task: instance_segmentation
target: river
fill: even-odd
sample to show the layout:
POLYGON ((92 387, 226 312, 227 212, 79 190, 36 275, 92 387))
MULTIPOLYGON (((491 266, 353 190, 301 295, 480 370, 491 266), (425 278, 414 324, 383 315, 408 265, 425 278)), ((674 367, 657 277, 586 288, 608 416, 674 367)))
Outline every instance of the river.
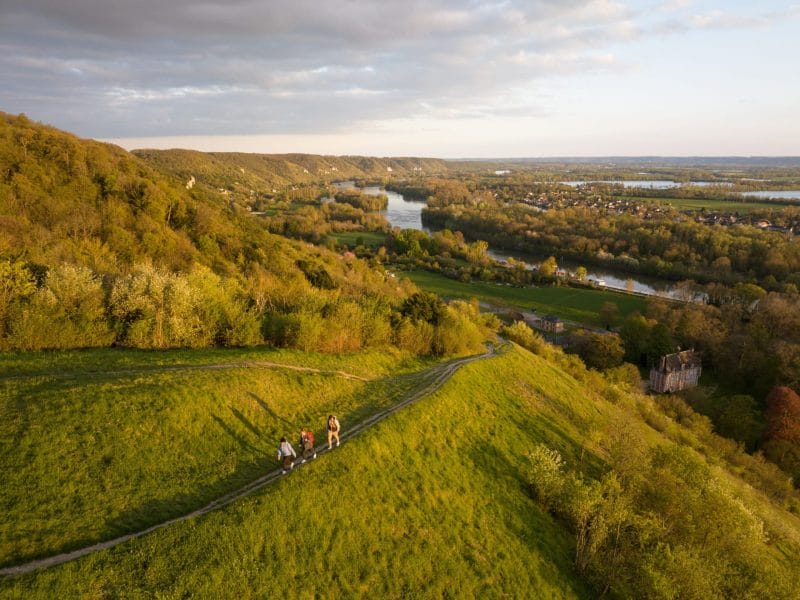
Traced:
MULTIPOLYGON (((628 274, 620 271, 584 265, 588 272, 587 279, 600 282, 607 288, 654 296, 675 297, 676 293, 671 282, 644 276, 632 277, 628 274)), ((368 186, 360 189, 363 193, 371 195, 385 194, 389 200, 388 208, 383 212, 391 226, 421 230, 430 234, 430 230, 422 225, 421 212, 427 202, 406 200, 401 194, 386 190, 378 186, 368 186)), ((503 260, 510 257, 530 265, 538 264, 544 257, 538 257, 523 253, 501 249, 490 249, 488 254, 496 260, 503 260)), ((579 266, 577 262, 559 259, 559 268, 573 272, 579 266)), ((355 184, 351 180, 333 184, 339 189, 354 188, 355 184)))

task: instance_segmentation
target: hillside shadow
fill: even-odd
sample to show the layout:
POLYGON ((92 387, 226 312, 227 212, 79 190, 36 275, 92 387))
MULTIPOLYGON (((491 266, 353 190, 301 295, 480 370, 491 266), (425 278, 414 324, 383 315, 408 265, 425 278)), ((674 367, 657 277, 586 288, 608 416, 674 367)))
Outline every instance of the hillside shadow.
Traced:
POLYGON ((524 473, 525 448, 521 446, 516 462, 491 443, 474 444, 462 454, 475 471, 484 475, 486 481, 511 481, 506 484, 514 488, 518 488, 519 494, 504 490, 502 483, 489 491, 494 507, 493 514, 502 520, 503 527, 510 532, 515 540, 538 553, 544 559, 532 565, 539 578, 552 581, 556 579, 578 597, 593 598, 593 593, 574 568, 575 541, 566 524, 540 507, 531 495, 530 488, 524 473))
POLYGON ((253 445, 245 438, 226 423, 223 419, 216 415, 213 415, 212 418, 220 427, 228 435, 242 447, 250 450, 255 453, 262 454, 266 451, 262 448, 259 448, 253 445))
POLYGON ((259 438, 263 435, 254 424, 237 409, 232 407, 230 407, 232 414, 250 431, 259 438))
POLYGON ((261 409, 269 415, 269 416, 277 421, 282 423, 290 428, 290 430, 294 428, 295 425, 283 417, 279 415, 273 410, 272 410, 266 402, 256 394, 253 392, 248 392, 249 396, 254 399, 261 409))

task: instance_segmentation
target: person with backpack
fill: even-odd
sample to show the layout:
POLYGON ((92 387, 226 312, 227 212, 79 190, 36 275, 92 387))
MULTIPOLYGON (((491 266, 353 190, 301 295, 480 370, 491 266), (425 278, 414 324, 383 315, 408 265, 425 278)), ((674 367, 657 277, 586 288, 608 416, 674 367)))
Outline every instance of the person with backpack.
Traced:
POLYGON ((340 424, 336 416, 332 415, 329 415, 327 423, 328 441, 328 450, 332 449, 332 440, 335 436, 336 440, 336 446, 338 447, 340 443, 339 437, 340 431, 340 424))
POLYGON ((284 474, 294 466, 293 457, 296 458, 296 452, 292 446, 285 437, 282 437, 278 449, 278 459, 282 461, 282 474, 284 474))
POLYGON ((309 456, 313 459, 317 457, 314 447, 315 441, 313 432, 305 426, 301 431, 300 438, 300 446, 302 450, 301 457, 302 455, 301 463, 305 463, 309 456))

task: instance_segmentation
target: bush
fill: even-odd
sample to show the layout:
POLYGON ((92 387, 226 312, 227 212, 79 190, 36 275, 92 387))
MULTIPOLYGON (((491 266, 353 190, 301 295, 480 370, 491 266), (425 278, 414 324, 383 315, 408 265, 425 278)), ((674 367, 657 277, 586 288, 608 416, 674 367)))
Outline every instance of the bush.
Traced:
POLYGON ((559 500, 566 483, 566 476, 563 470, 565 464, 559 452, 549 448, 543 444, 539 444, 526 454, 528 461, 526 465, 526 477, 534 496, 543 506, 547 510, 554 506, 559 500))
POLYGON ((507 339, 516 343, 537 355, 546 355, 548 344, 539 334, 535 332, 523 321, 517 321, 512 324, 501 328, 500 334, 507 339))

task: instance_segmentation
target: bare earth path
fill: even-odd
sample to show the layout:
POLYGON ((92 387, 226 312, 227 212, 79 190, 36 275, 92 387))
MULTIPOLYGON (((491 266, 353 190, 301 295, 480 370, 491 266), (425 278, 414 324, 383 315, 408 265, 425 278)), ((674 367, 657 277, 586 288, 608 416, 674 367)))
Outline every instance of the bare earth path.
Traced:
MULTIPOLYGON (((203 507, 181 516, 153 525, 143 530, 131 533, 76 550, 0 569, 0 576, 13 576, 65 563, 98 551, 110 548, 176 523, 200 516, 223 507, 264 487, 281 477, 281 469, 278 468, 232 492, 215 499, 203 507)), ((422 382, 408 393, 402 400, 387 408, 374 414, 344 431, 341 436, 342 443, 371 427, 403 408, 435 392, 463 365, 495 356, 498 351, 494 346, 490 346, 486 353, 453 360, 433 367, 422 373, 422 382)), ((363 378, 348 373, 279 363, 255 362, 206 365, 187 367, 157 367, 159 371, 240 367, 244 366, 276 368, 335 375, 365 381, 363 378)), ((326 443, 315 448, 318 453, 326 449, 326 443)), ((293 472, 302 468, 303 464, 297 464, 293 472)))

